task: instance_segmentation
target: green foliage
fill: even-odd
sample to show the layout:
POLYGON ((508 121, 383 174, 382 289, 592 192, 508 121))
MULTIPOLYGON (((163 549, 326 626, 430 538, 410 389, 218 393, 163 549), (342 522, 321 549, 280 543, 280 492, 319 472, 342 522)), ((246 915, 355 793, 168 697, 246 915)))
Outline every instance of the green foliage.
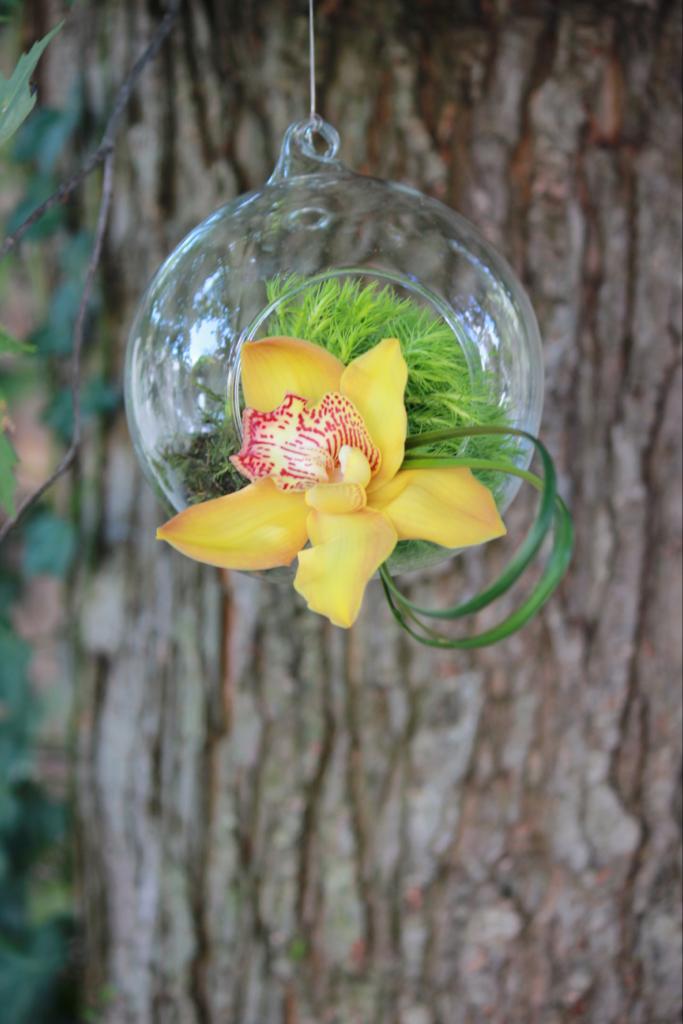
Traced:
MULTIPOLYGON (((509 412, 496 398, 493 375, 468 364, 464 349, 447 323, 411 299, 401 297, 391 288, 332 277, 298 292, 282 302, 264 327, 270 336, 300 337, 326 348, 346 365, 387 337, 398 337, 409 370, 405 398, 410 433, 419 434, 466 426, 506 426, 509 412)), ((240 489, 246 482, 228 463, 233 437, 222 425, 223 411, 218 401, 206 422, 207 430, 194 438, 186 451, 165 451, 164 458, 182 475, 191 503, 240 489)), ((430 452, 457 455, 466 447, 468 454, 481 458, 514 461, 516 442, 505 435, 490 435, 435 443, 430 452)), ((267 285, 267 299, 272 303, 306 283, 304 278, 292 276, 273 278, 267 285)), ((495 492, 500 483, 500 476, 483 469, 476 475, 495 492)))
POLYGON ((16 12, 19 8, 22 0, 0 0, 0 25, 6 22, 10 21, 12 14, 16 12))
MULTIPOLYGON (((30 178, 24 195, 7 220, 6 228, 7 234, 12 234, 34 210, 55 191, 56 183, 52 176, 35 174, 30 178)), ((30 241, 37 241, 53 235, 63 224, 65 219, 64 208, 59 204, 54 206, 26 232, 25 238, 30 241)))
POLYGON ((53 174, 58 159, 77 126, 81 115, 81 98, 79 90, 73 90, 71 100, 64 110, 46 107, 41 108, 23 125, 14 142, 12 155, 15 161, 23 163, 32 163, 40 176, 53 174))
POLYGON ((11 516, 15 515, 15 491, 16 483, 14 473, 18 460, 13 447, 5 431, 3 420, 4 403, 0 400, 0 508, 4 510, 7 515, 11 516))
MULTIPOLYGON (((9 422, 6 412, 6 404, 0 390, 0 508, 7 514, 11 516, 15 514, 15 501, 14 496, 16 483, 14 473, 18 460, 13 446, 7 434, 9 422)), ((0 355, 6 354, 17 355, 30 354, 33 350, 32 346, 14 339, 0 325, 0 355)))
POLYGON ((59 276, 50 296, 46 318, 29 338, 40 356, 48 357, 62 357, 70 354, 73 346, 73 334, 82 296, 82 278, 88 259, 92 240, 88 232, 82 231, 66 239, 57 258, 59 276))
MULTIPOLYGON (((472 425, 507 425, 508 410, 497 400, 494 374, 468 364, 465 344, 456 338, 450 324, 410 298, 402 298, 389 286, 381 288, 376 283, 364 284, 356 280, 331 277, 284 300, 267 324, 268 334, 303 338, 325 347, 346 365, 387 337, 398 337, 408 369, 408 379, 405 395, 409 434, 423 434, 472 425)), ((507 437, 493 436, 468 440, 468 453, 483 458, 513 458, 516 446, 507 437)), ((302 278, 290 277, 272 279, 267 288, 269 302, 274 302, 305 282, 302 278)), ((432 450, 455 455, 463 448, 463 440, 437 444, 432 450)), ((483 474, 486 483, 495 483, 488 474, 483 474)))
POLYGON ((32 345, 20 341, 14 338, 6 332, 0 324, 0 355, 7 353, 15 355, 30 354, 35 350, 32 345))
POLYGON ((63 26, 61 22, 40 41, 36 42, 28 53, 21 56, 13 73, 7 81, 0 74, 0 146, 7 142, 29 115, 35 104, 36 98, 30 91, 30 79, 42 54, 49 43, 63 26))
POLYGON ((194 435, 187 450, 181 452, 168 449, 164 454, 164 458, 168 465, 178 470, 184 481, 190 504, 198 503, 240 489, 247 481, 235 468, 229 460, 229 456, 234 451, 234 439, 227 433, 224 423, 218 418, 207 416, 206 422, 208 429, 206 433, 194 435))
POLYGON ((3 577, 3 592, 0 597, 0 705, 2 712, 0 719, 0 1003, 4 1019, 15 1024, 32 1024, 36 1021, 65 1022, 70 1019, 72 994, 65 980, 69 939, 74 929, 68 915, 37 912, 31 896, 38 878, 45 875, 48 861, 56 846, 64 841, 66 820, 63 806, 50 799, 34 778, 33 746, 41 712, 40 703, 33 693, 29 679, 31 647, 12 631, 7 615, 9 599, 16 593, 16 581, 9 588, 9 574, 3 577))
POLYGON ((42 355, 64 356, 71 352, 73 340, 73 331, 81 294, 80 284, 77 280, 66 278, 53 291, 50 298, 48 317, 32 336, 32 340, 35 346, 42 355))
POLYGON ((0 942, 0 1000, 6 1020, 16 1024, 33 1024, 37 1021, 50 1020, 51 1024, 72 1024, 74 1010, 72 997, 67 987, 65 977, 67 943, 72 935, 72 927, 68 921, 56 920, 31 931, 12 941, 0 942))
MULTIPOLYGON (((9 778, 9 770, 16 751, 25 745, 28 734, 28 726, 33 708, 29 690, 26 685, 28 668, 31 652, 30 647, 11 630, 5 616, 0 622, 0 663, 3 667, 3 672, 0 678, 0 697, 4 712, 0 724, 0 784, 9 778), (13 720, 13 728, 9 728, 9 720, 13 720)), ((0 804, 6 809, 8 805, 8 793, 3 789, 0 804)), ((2 820, 8 820, 6 814, 2 820)))
POLYGON ((533 435, 512 428, 490 427, 461 428, 454 432, 460 435, 510 432, 533 444, 543 464, 543 478, 503 461, 499 463, 467 457, 457 458, 419 454, 420 449, 427 450, 432 439, 427 435, 407 437, 405 465, 415 469, 442 468, 460 466, 475 470, 486 464, 493 472, 519 477, 541 492, 536 516, 525 538, 497 579, 473 597, 448 608, 422 607, 403 594, 392 578, 386 563, 379 570, 386 598, 395 620, 412 638, 425 645, 445 649, 472 649, 496 643, 520 629, 536 615, 559 585, 567 571, 573 553, 574 531, 570 513, 557 492, 557 477, 553 460, 544 445, 533 435), (553 538, 552 548, 543 571, 530 593, 510 614, 495 626, 477 634, 457 639, 434 628, 430 622, 456 621, 469 616, 494 603, 517 583, 536 559, 551 530, 553 538))
MULTIPOLYGON (((29 82, 42 53, 61 27, 61 23, 32 47, 28 54, 22 55, 10 79, 6 80, 0 74, 0 146, 19 130, 15 139, 14 154, 17 161, 30 163, 36 171, 29 178, 24 194, 5 225, 8 234, 16 229, 38 204, 54 191, 57 183, 52 173, 61 151, 72 133, 80 115, 80 104, 71 104, 65 111, 39 110, 35 118, 25 121, 35 104, 35 96, 31 95, 29 82)), ((6 431, 7 421, 3 396, 0 391, 0 509, 10 516, 15 512, 15 472, 17 457, 6 431)), ((63 297, 61 306, 57 303, 55 326, 47 338, 39 331, 35 342, 51 354, 70 350, 64 340, 67 323, 67 314, 63 297)), ((42 238, 54 233, 64 222, 64 210, 59 204, 46 214, 27 234, 28 239, 42 238)), ((0 354, 25 355, 33 352, 33 346, 15 340, 0 327, 0 354)), ((11 12, 13 5, 4 4, 4 9, 11 12)))
MULTIPOLYGON (((71 961, 75 930, 69 873, 68 818, 66 802, 49 795, 41 781, 42 768, 36 756, 44 731, 47 708, 30 681, 33 648, 13 629, 11 611, 33 578, 42 573, 64 578, 73 563, 76 545, 73 525, 42 506, 15 533, 21 558, 4 558, 6 549, 0 550, 0 1018, 14 1024, 72 1024, 81 1019, 71 961)), ((3 263, 1 283, 4 289, 23 279, 30 285, 39 323, 25 344, 0 329, 4 396, 12 400, 27 389, 45 396, 48 410, 61 402, 59 438, 68 442, 73 424, 70 391, 64 388, 63 357, 69 355, 91 240, 89 232, 70 232, 64 207, 60 204, 39 221, 25 237, 36 240, 60 232, 59 243, 49 254, 25 245, 20 262, 13 257, 3 263)), ((68 145, 73 162, 74 135, 81 123, 80 91, 74 89, 65 110, 40 109, 24 122, 3 151, 1 174, 24 187, 16 206, 8 215, 2 230, 9 234, 58 186, 61 174, 58 164, 68 145)), ((34 105, 28 82, 40 54, 35 47, 20 63, 9 83, 0 78, 0 141, 5 141, 34 105), (10 85, 16 98, 4 110, 10 85)), ((17 459, 5 429, 8 424, 4 403, 0 405, 0 503, 11 515, 14 507, 13 471, 17 459)), ((88 379, 86 372, 86 415, 119 402, 118 391, 103 378, 88 379)), ((0 0, 0 16, 15 11, 16 3, 0 0)), ((49 694, 52 708, 58 687, 49 694)), ((42 52, 48 38, 37 47, 42 52)))
MULTIPOLYGON (((121 402, 121 393, 119 388, 114 386, 102 376, 94 376, 83 385, 81 396, 81 411, 84 422, 94 415, 103 416, 109 415, 119 407, 121 402)), ((54 393, 43 414, 43 420, 63 443, 69 443, 73 432, 73 400, 70 388, 61 388, 54 393)))
POLYGON ((27 524, 24 531, 23 559, 22 566, 24 574, 27 578, 42 574, 64 577, 72 564, 76 547, 75 531, 72 524, 48 511, 44 510, 35 515, 27 524))
MULTIPOLYGON (((26 170, 27 176, 24 194, 9 215, 5 230, 10 234, 18 228, 34 209, 55 192, 59 184, 56 168, 57 162, 72 139, 81 117, 82 107, 80 89, 72 89, 70 103, 62 110, 42 108, 28 121, 24 124, 16 135, 12 149, 12 159, 26 170)), ((65 223, 65 207, 58 203, 45 213, 26 233, 25 238, 34 241, 53 236, 65 223)), ((68 262, 72 241, 67 238, 64 252, 60 254, 60 263, 68 262)), ((86 233, 81 233, 88 244, 90 236, 86 233)))

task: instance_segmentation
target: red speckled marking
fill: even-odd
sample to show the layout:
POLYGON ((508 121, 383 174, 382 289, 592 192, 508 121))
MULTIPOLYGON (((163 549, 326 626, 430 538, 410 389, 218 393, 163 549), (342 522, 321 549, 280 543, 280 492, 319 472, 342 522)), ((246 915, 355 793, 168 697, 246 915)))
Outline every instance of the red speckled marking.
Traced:
POLYGON ((245 410, 243 417, 243 445, 241 451, 230 460, 251 481, 270 476, 280 489, 302 491, 322 482, 329 481, 338 465, 338 454, 344 445, 359 449, 367 459, 373 475, 379 467, 381 459, 380 451, 373 445, 361 416, 351 401, 340 393, 330 392, 315 406, 308 406, 304 398, 288 393, 281 405, 271 412, 263 413, 250 409, 245 410))

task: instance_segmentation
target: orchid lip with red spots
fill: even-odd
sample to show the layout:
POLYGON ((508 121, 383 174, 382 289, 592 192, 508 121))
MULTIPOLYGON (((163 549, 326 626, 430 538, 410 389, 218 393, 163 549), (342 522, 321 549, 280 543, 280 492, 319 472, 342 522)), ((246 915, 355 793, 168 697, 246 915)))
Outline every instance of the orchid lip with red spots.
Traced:
POLYGON ((243 415, 243 445, 241 451, 230 459, 239 471, 252 481, 270 476, 278 488, 287 491, 303 491, 318 484, 344 479, 340 467, 340 454, 343 448, 356 449, 366 458, 373 476, 381 464, 380 450, 373 444, 361 415, 350 400, 339 392, 329 392, 314 406, 298 395, 288 393, 279 407, 270 412, 260 412, 248 408, 243 415))

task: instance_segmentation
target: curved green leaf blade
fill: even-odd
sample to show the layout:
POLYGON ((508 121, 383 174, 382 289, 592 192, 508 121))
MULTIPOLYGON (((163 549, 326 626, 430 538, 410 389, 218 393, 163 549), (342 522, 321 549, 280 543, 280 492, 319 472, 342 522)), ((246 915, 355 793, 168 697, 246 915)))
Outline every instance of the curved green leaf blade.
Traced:
MULTIPOLYGON (((573 549, 573 527, 571 517, 563 501, 558 496, 555 509, 555 537, 552 551, 542 576, 529 596, 517 609, 496 626, 482 633, 460 639, 453 639, 434 630, 422 623, 412 608, 406 607, 398 589, 384 566, 380 567, 380 575, 385 594, 392 614, 398 623, 408 634, 422 644, 443 649, 474 649, 496 643, 522 628, 541 608, 548 600, 563 578, 570 562, 573 549), (408 617, 420 628, 422 633, 408 624, 408 617)), ((427 614, 422 608, 419 614, 427 614)))
POLYGON ((556 492, 556 474, 552 458, 539 440, 526 432, 514 428, 488 427, 457 428, 444 432, 407 437, 404 468, 422 469, 457 466, 507 473, 520 477, 541 493, 541 500, 534 521, 523 542, 497 580, 474 597, 459 605, 444 609, 425 608, 409 600, 400 590, 384 565, 380 569, 381 580, 390 609, 395 619, 409 635, 425 645, 449 649, 472 649, 497 642, 519 629, 535 615, 559 584, 567 569, 573 549, 573 526, 568 509, 556 492), (514 611, 494 628, 473 636, 456 640, 440 633, 423 621, 423 616, 428 619, 453 620, 475 612, 490 604, 512 587, 539 553, 544 537, 554 526, 554 541, 552 550, 544 571, 529 597, 514 611), (473 434, 505 431, 532 442, 541 458, 544 471, 543 479, 513 465, 475 458, 412 454, 415 449, 427 447, 436 441, 473 434))
POLYGON ((0 73, 0 145, 4 144, 13 135, 33 109, 37 98, 30 92, 30 80, 39 60, 48 44, 61 29, 63 22, 61 22, 41 40, 35 43, 29 52, 20 57, 16 67, 10 78, 6 80, 0 73))

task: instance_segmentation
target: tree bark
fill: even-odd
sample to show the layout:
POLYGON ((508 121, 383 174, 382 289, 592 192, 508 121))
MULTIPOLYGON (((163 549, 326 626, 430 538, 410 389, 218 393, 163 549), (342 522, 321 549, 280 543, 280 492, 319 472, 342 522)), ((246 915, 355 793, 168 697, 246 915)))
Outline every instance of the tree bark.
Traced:
MULTIPOLYGON (((357 170, 414 184, 466 214, 510 258, 531 294, 544 340, 548 384, 542 436, 556 457, 577 528, 577 552, 566 584, 532 625, 499 646, 470 654, 430 652, 413 645, 394 627, 377 586, 371 588, 358 626, 346 634, 308 613, 292 590, 194 565, 153 540, 162 513, 137 470, 123 418, 92 433, 82 457, 82 534, 98 554, 83 567, 73 594, 79 698, 77 788, 87 1001, 107 1024, 557 1024, 659 1024, 680 1018, 680 435, 680 4, 654 0, 626 3, 332 2, 317 5, 319 109, 341 131, 343 159, 357 170)), ((104 286, 113 342, 92 357, 119 374, 128 325, 145 280, 188 229, 233 195, 261 184, 272 168, 284 128, 308 109, 304 3, 191 0, 156 65, 147 72, 119 148, 104 286)), ((102 2, 78 8, 48 57, 49 88, 64 89, 63 54, 77 51, 85 69, 89 110, 100 117, 113 88, 161 17, 158 3, 102 2)), ((493 550, 414 579, 410 587, 427 601, 448 601, 501 566, 502 552, 493 550)), ((508 516, 511 536, 520 537, 533 504, 520 496, 508 516)))

